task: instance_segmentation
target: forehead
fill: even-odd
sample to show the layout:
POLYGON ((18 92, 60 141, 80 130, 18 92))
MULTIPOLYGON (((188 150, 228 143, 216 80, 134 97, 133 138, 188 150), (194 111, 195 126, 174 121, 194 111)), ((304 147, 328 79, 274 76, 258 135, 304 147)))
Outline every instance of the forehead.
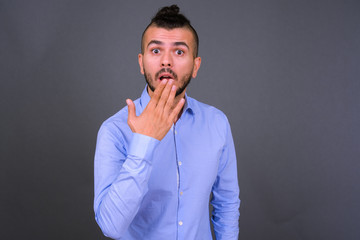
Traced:
POLYGON ((190 46, 193 47, 194 39, 193 34, 190 29, 186 28, 187 27, 181 28, 167 29, 154 26, 150 26, 146 31, 144 35, 144 44, 146 48, 148 44, 148 43, 155 40, 160 41, 164 43, 184 42, 190 46))

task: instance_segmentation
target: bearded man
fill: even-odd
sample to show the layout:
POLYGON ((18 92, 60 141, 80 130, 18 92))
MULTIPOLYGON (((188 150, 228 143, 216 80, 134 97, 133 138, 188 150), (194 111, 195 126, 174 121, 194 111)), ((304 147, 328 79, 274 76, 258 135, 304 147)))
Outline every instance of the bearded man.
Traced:
POLYGON ((127 99, 127 106, 104 122, 99 130, 95 156, 95 192, 94 207, 96 220, 105 235, 114 239, 150 239, 163 240, 182 239, 186 240, 197 239, 212 239, 209 215, 209 199, 213 207, 211 219, 216 239, 238 239, 239 204, 240 204, 235 151, 229 123, 226 117, 220 110, 197 101, 186 94, 186 90, 191 79, 196 77, 201 64, 201 59, 198 55, 199 38, 195 30, 176 5, 160 9, 142 34, 141 52, 138 56, 140 71, 145 77, 147 84, 140 98, 134 101, 127 99))

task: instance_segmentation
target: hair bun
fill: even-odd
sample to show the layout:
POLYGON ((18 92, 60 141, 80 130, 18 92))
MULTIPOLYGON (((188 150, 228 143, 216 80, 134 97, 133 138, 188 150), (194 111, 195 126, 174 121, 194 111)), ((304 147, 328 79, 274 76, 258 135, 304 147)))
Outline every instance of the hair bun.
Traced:
POLYGON ((169 7, 164 7, 159 10, 157 14, 157 16, 164 15, 176 15, 178 14, 180 10, 178 6, 174 4, 169 7))

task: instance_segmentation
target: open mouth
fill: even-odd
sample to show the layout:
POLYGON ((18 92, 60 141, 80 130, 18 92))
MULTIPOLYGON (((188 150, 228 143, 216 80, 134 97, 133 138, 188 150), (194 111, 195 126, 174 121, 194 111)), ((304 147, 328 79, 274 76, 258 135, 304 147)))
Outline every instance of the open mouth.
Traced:
POLYGON ((174 79, 173 76, 169 75, 162 75, 161 77, 160 75, 160 79, 159 77, 160 81, 165 79, 169 80, 170 79, 174 79))
POLYGON ((165 80, 171 80, 169 79, 177 80, 177 76, 175 72, 174 72, 170 69, 164 69, 166 68, 162 69, 158 72, 156 73, 155 78, 156 79, 160 81, 165 80))

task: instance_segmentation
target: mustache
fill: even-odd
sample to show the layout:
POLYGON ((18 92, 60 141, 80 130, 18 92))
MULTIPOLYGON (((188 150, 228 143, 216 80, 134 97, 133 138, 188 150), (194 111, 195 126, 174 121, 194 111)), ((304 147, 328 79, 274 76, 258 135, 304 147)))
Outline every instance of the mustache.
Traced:
POLYGON ((168 68, 162 68, 160 71, 155 74, 155 78, 156 80, 159 76, 161 74, 166 72, 171 74, 174 78, 175 80, 177 79, 177 75, 172 69, 168 68))

